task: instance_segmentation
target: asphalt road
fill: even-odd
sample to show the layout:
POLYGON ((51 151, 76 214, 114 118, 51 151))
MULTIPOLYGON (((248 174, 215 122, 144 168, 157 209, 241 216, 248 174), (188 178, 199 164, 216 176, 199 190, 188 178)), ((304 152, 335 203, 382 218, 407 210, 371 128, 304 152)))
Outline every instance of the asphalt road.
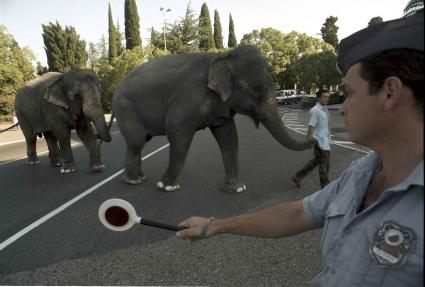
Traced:
MULTIPOLYGON (((7 132, 14 137, 13 142, 5 144, 5 133, 0 138, 0 285, 148 285, 233 286, 307 286, 312 277, 320 271, 320 229, 284 239, 262 239, 225 235, 194 242, 176 239, 173 232, 137 225, 127 232, 119 233, 106 230, 97 219, 98 206, 108 198, 121 198, 131 202, 144 217, 173 224, 193 215, 223 217, 251 211, 285 201, 299 199, 317 190, 320 186, 317 169, 303 181, 301 189, 295 189, 290 177, 312 157, 312 151, 294 152, 280 146, 262 126, 257 131, 251 119, 237 115, 236 120, 239 138, 240 179, 248 186, 248 192, 229 195, 218 190, 224 175, 219 149, 209 130, 199 131, 193 140, 185 166, 179 180, 182 189, 173 193, 160 192, 154 187, 168 165, 168 150, 166 137, 156 137, 147 144, 143 152, 143 168, 148 180, 141 185, 131 186, 120 180, 126 144, 115 125, 112 130, 113 142, 102 145, 102 155, 107 168, 103 173, 89 173, 87 152, 74 134, 74 154, 77 170, 74 174, 60 175, 58 169, 49 166, 46 152, 40 156, 41 164, 34 166, 25 165, 25 143, 17 136, 18 132, 7 132)), ((332 180, 354 160, 364 155, 363 148, 350 144, 338 112, 334 110, 332 114, 335 144, 332 148, 330 176, 332 180)), ((308 117, 306 110, 286 108, 282 119, 291 130, 290 134, 300 139, 308 117)), ((38 152, 47 150, 43 140, 38 140, 38 152)))

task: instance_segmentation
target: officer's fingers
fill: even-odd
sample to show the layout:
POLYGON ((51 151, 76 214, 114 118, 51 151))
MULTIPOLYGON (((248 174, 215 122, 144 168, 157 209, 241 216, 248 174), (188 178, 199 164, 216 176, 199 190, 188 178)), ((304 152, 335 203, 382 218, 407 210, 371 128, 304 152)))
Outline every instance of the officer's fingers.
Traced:
POLYGON ((179 222, 179 226, 182 226, 187 228, 177 232, 176 235, 177 237, 182 238, 197 239, 201 233, 202 229, 203 226, 208 219, 200 217, 192 217, 190 218, 185 220, 180 223, 179 222))

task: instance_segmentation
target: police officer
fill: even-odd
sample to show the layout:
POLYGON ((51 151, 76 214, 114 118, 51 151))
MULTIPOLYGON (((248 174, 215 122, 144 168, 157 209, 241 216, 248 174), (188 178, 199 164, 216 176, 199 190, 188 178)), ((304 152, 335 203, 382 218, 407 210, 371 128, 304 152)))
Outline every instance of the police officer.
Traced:
POLYGON ((293 235, 316 228, 323 228, 322 245, 323 269, 311 282, 312 286, 423 286, 423 269, 424 239, 423 235, 424 207, 423 139, 424 133, 423 116, 424 78, 424 20, 422 15, 408 17, 385 22, 364 29, 342 40, 338 52, 338 64, 343 76, 342 84, 346 99, 341 109, 351 141, 370 147, 374 152, 354 162, 335 180, 319 191, 299 201, 287 202, 256 212, 223 219, 192 217, 179 224, 188 228, 178 232, 176 237, 193 239, 206 238, 223 233, 274 238, 293 235))

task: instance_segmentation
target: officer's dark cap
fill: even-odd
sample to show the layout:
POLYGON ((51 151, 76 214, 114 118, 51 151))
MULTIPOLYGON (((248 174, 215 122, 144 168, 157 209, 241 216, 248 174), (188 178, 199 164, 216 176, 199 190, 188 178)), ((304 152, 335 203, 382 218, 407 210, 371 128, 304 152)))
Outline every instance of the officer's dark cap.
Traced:
POLYGON ((417 16, 415 15, 376 24, 361 30, 342 40, 339 45, 337 59, 339 68, 344 76, 349 68, 354 64, 376 53, 396 49, 411 49, 424 51, 424 19, 423 15, 417 16))

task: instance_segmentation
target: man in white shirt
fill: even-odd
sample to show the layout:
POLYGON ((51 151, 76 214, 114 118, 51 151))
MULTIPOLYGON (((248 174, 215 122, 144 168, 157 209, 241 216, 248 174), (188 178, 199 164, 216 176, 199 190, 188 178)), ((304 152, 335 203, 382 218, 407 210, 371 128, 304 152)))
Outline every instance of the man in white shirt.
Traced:
POLYGON ((319 174, 321 186, 323 189, 329 182, 328 176, 329 168, 330 146, 330 118, 327 106, 330 96, 327 90, 320 89, 317 93, 318 101, 316 105, 309 111, 310 116, 309 129, 307 135, 307 139, 311 139, 312 137, 317 140, 317 144, 314 147, 314 158, 307 163, 302 169, 298 171, 292 179, 296 186, 300 188, 300 181, 307 175, 317 166, 319 166, 319 174))

